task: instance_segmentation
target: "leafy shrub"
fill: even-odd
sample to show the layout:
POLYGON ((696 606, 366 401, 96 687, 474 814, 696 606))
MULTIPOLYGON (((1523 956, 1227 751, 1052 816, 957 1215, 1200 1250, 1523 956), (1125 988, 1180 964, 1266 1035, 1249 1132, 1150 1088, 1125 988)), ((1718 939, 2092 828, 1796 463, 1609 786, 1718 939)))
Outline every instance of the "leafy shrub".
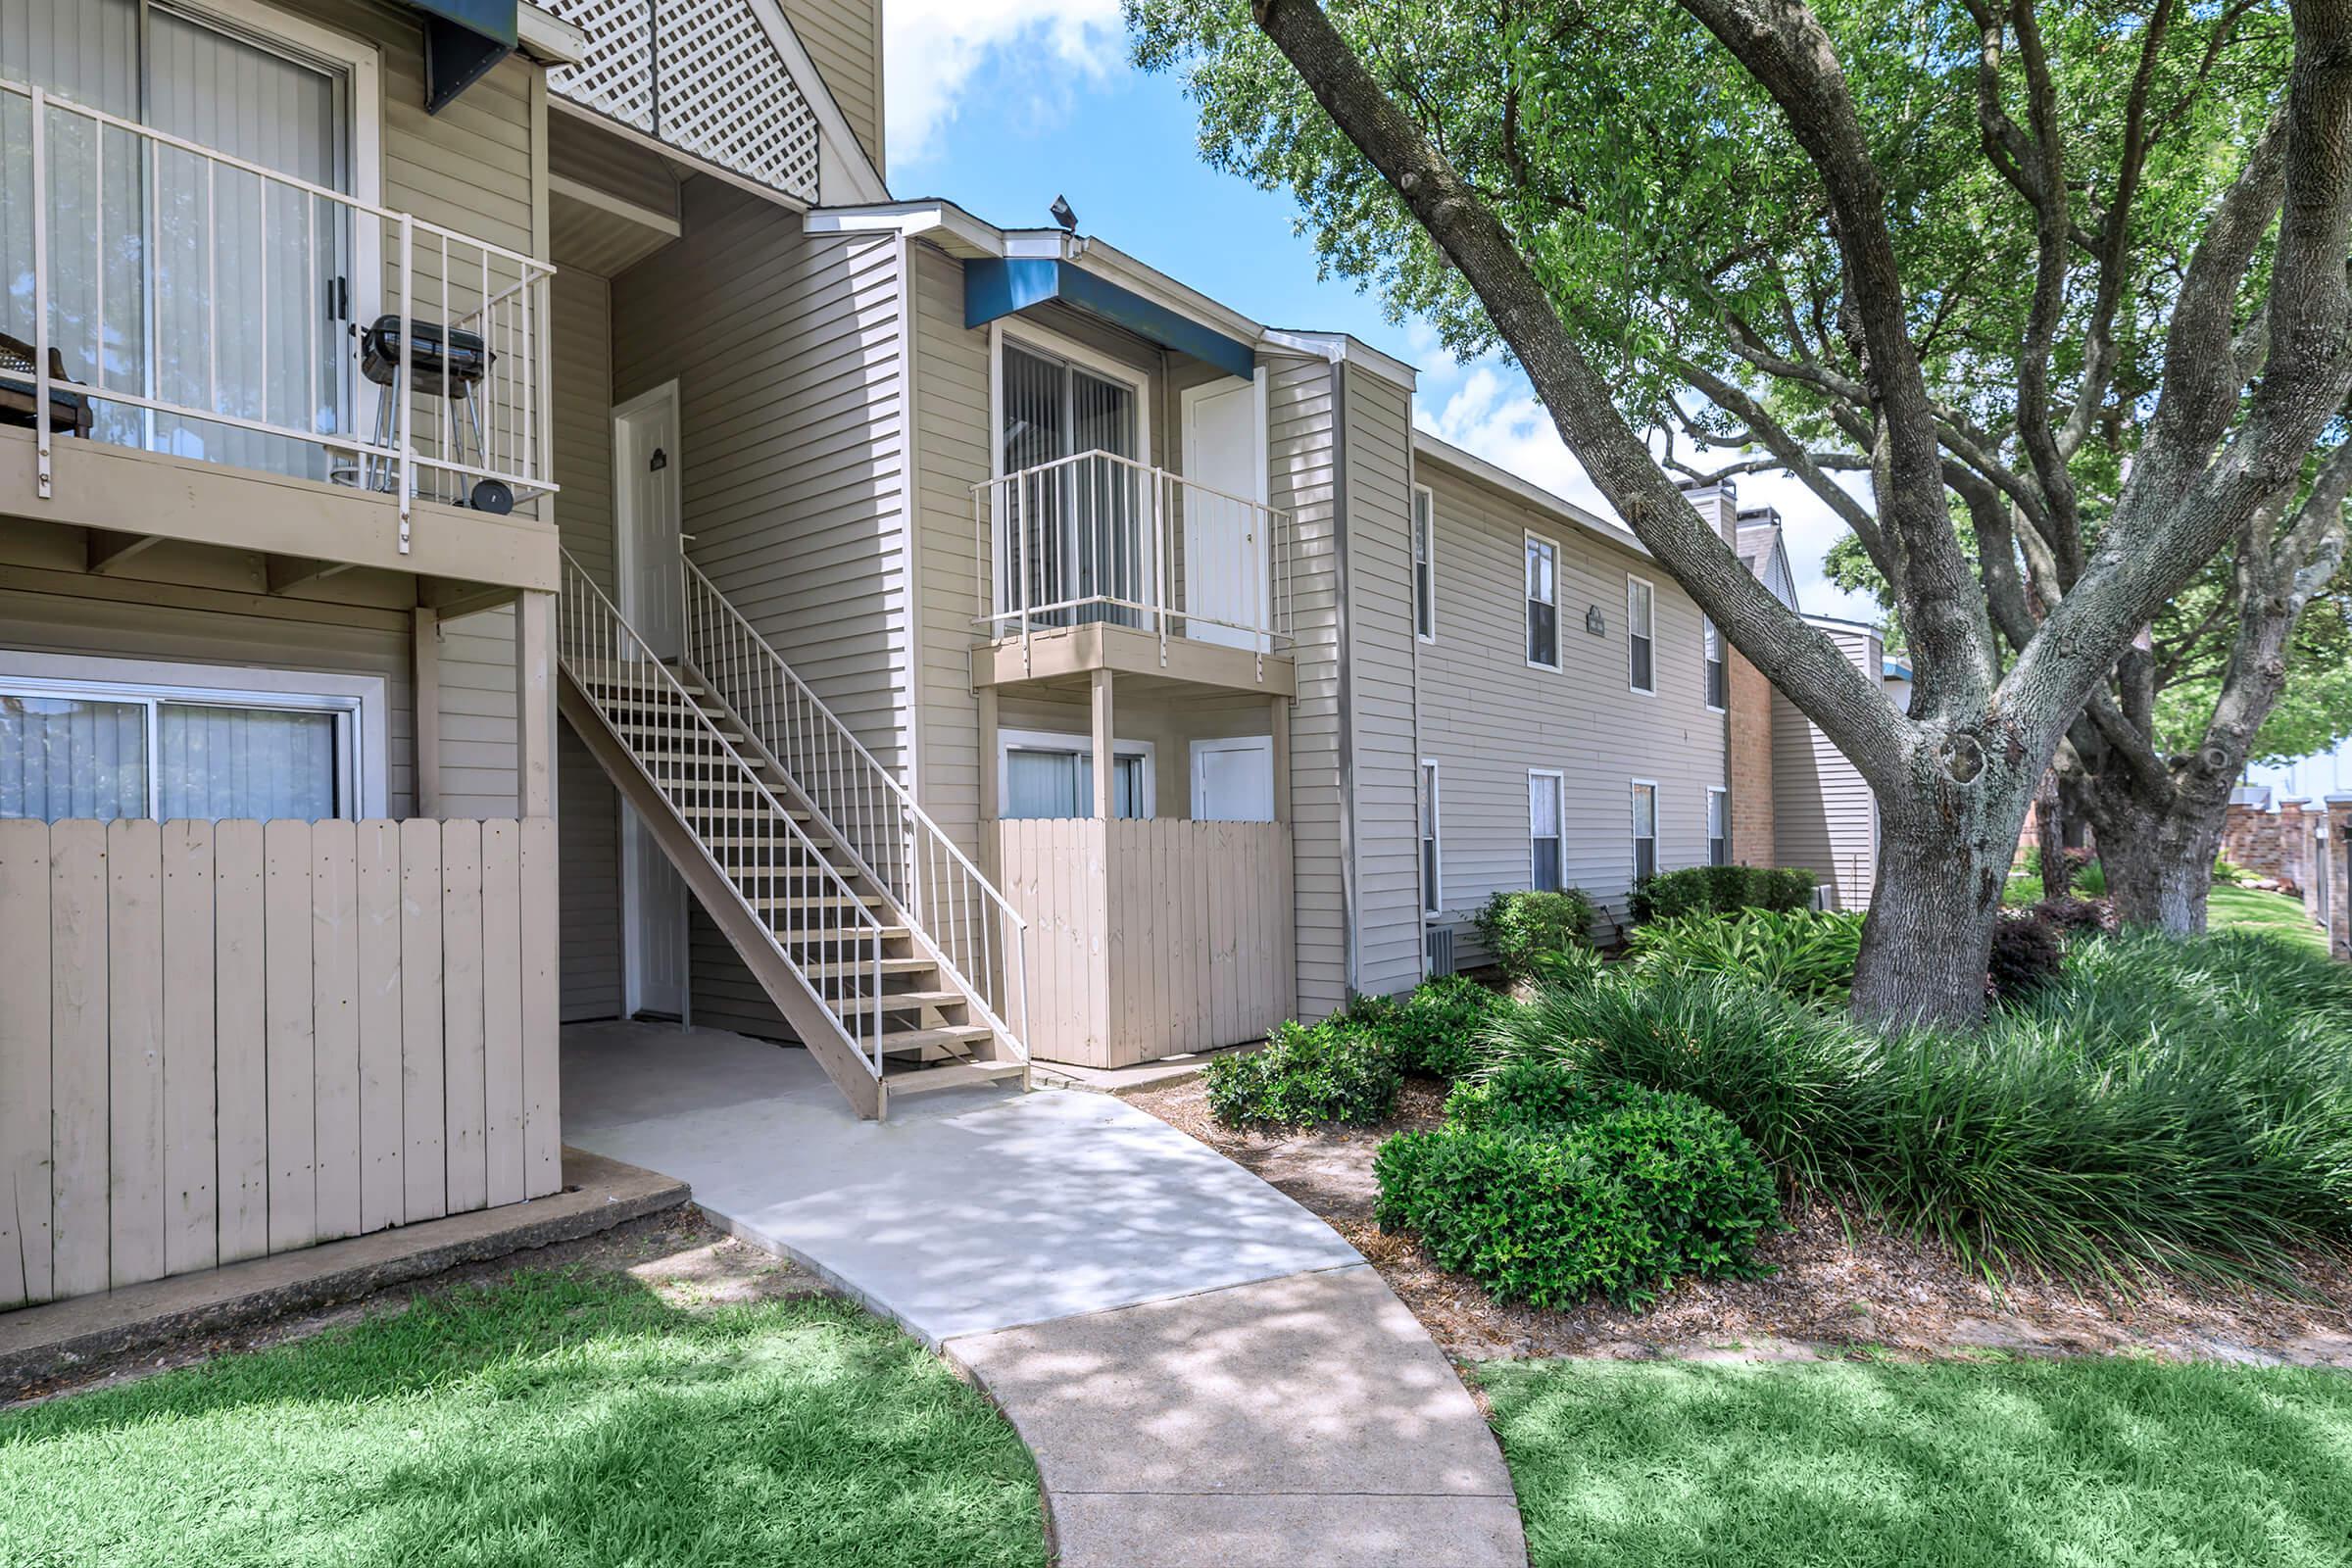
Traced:
POLYGON ((2301 1252, 2352 1248, 2352 968, 2248 932, 2191 940, 2136 932, 2078 941, 2057 977, 1970 1034, 1924 1030, 1882 1034, 1740 981, 1668 968, 1614 972, 1587 988, 1546 993, 1497 1028, 1498 1060, 1566 1061, 1591 1073, 1692 1094, 1722 1110, 1801 1186, 1857 1197, 1897 1223, 1950 1247, 1967 1266, 1989 1275, 2014 1271, 2108 1282, 2125 1288, 2151 1267, 2221 1281, 2288 1279, 2301 1252))
POLYGON ((1589 946, 1589 933, 1594 914, 1594 905, 1582 890, 1496 892, 1472 919, 1480 938, 1496 964, 1512 979, 1530 979, 1544 956, 1589 946))
POLYGON ((1475 1079, 1458 1085, 1444 1102, 1446 1121, 1467 1126, 1539 1125, 1581 1120, 1623 1102, 1629 1094, 1647 1093, 1622 1080, 1595 1076, 1565 1060, 1520 1057, 1499 1062, 1475 1079))
POLYGON ((1631 946, 1635 961, 1643 966, 1743 977, 1803 1000, 1821 1004, 1842 1004, 1849 994, 1859 954, 1862 920, 1860 913, 1802 910, 1781 911, 1751 909, 1735 916, 1688 915, 1660 920, 1635 930, 1631 946))
POLYGON ((1348 1018, 1356 1029, 1391 1048, 1401 1070, 1452 1081, 1472 1071, 1487 1057, 1484 1037, 1494 1020, 1515 1005, 1510 998, 1464 976, 1444 976, 1428 981, 1401 1000, 1361 997, 1348 1007, 1348 1018))
POLYGON ((2067 930, 2038 907, 2023 913, 2003 912, 1996 921, 1988 961, 1987 992, 1995 1001, 2016 1001, 2056 979, 2067 953, 2067 930))
POLYGON ((1395 1050, 1339 1015, 1309 1026, 1285 1021, 1270 1034, 1267 1048, 1253 1054, 1223 1056, 1212 1060, 1203 1074, 1209 1110, 1218 1120, 1233 1126, 1265 1125, 1307 1127, 1329 1123, 1373 1124, 1391 1115, 1401 1079, 1395 1050))
POLYGON ((1561 1103, 1574 1110, 1573 1120, 1458 1122, 1391 1139, 1375 1159, 1380 1192, 1376 1214, 1384 1229, 1414 1232, 1440 1267, 1471 1276, 1500 1299, 1559 1308, 1595 1294, 1632 1305, 1646 1302, 1673 1276, 1750 1273, 1755 1243, 1779 1222, 1776 1189, 1762 1160, 1727 1117, 1690 1097, 1627 1087, 1587 1102, 1563 1083, 1561 1103))
POLYGON ((2255 873, 2230 861, 2226 857, 2217 857, 2212 871, 2212 881, 2217 884, 2240 886, 2253 882, 2256 878, 2255 873))
POLYGON ((1813 871, 1801 868, 1764 868, 1740 865, 1710 865, 1659 872, 1637 882, 1631 895, 1632 914, 1637 925, 1689 914, 1729 913, 1749 907, 1785 911, 1809 908, 1817 880, 1813 871))

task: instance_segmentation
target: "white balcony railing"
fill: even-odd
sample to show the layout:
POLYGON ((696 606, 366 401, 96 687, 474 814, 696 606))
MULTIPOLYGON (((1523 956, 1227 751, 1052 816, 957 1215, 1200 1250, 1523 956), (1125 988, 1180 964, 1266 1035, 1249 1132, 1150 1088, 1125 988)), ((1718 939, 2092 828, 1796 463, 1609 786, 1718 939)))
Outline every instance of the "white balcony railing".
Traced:
POLYGON ((0 328, 32 352, 0 356, 0 386, 31 392, 41 496, 52 494, 55 442, 87 438, 398 496, 404 551, 415 498, 500 513, 553 491, 547 329, 550 266, 522 254, 18 82, 0 79, 0 112, 29 130, 26 164, 8 159, 0 191, 0 241, 13 278, 0 328))
POLYGON ((982 578, 976 622, 990 639, 1028 634, 1037 628, 1104 623, 1269 653, 1287 652, 1292 644, 1291 587, 1292 518, 1288 513, 1107 452, 1095 451, 1011 472, 973 486, 976 547, 993 566, 982 578))

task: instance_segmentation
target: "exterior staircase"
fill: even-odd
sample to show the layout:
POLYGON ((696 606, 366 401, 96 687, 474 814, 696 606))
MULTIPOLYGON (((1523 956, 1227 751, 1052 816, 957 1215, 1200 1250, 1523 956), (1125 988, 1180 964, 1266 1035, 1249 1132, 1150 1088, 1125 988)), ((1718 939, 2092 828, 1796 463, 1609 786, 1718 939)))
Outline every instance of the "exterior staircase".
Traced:
POLYGON ((861 1117, 885 1118, 892 1096, 1008 1079, 1027 1087, 1025 921, 706 578, 680 556, 687 623, 683 658, 661 659, 566 552, 559 615, 560 708, 793 1030, 861 1117))

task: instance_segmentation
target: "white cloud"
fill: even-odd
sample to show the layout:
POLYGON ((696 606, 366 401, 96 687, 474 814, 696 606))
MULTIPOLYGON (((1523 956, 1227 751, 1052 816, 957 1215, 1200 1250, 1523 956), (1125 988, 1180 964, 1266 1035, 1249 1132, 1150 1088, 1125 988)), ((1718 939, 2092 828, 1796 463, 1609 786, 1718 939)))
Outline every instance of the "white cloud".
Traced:
POLYGON ((885 0, 884 15, 888 161, 894 172, 918 165, 954 121, 975 74, 992 62, 1005 68, 1006 78, 1020 80, 1031 117, 1048 121, 1065 112, 1073 77, 1097 82, 1125 68, 1125 44, 1118 0, 885 0))
MULTIPOLYGON (((1432 344, 1415 341, 1422 368, 1415 421, 1433 433, 1554 494, 1611 518, 1616 515, 1562 440, 1523 373, 1491 357, 1461 367, 1432 344)), ((1753 474, 1739 479, 1742 506, 1769 505, 1779 509, 1801 605, 1806 612, 1876 621, 1880 612, 1867 596, 1847 593, 1827 580, 1822 558, 1846 529, 1832 512, 1797 481, 1781 475, 1753 474)))

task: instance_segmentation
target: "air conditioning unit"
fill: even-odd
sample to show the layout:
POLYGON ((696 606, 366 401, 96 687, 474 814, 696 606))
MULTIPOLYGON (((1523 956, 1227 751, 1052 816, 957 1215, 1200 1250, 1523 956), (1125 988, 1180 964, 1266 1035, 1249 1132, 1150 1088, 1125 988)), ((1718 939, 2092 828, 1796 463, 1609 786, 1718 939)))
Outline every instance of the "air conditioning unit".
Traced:
POLYGON ((1426 972, 1432 977, 1455 974, 1455 927, 1448 925, 1430 925, 1425 928, 1426 972))

